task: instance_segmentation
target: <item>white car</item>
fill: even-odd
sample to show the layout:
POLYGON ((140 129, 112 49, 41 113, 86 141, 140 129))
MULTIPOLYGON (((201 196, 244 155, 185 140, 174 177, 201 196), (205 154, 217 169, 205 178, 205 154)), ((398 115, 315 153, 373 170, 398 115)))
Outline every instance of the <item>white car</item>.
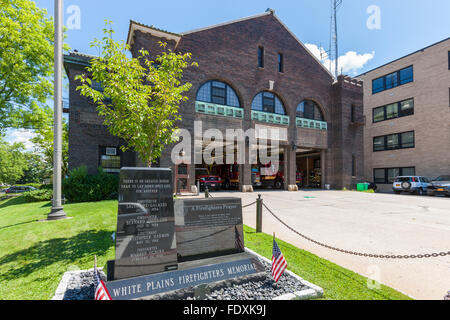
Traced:
POLYGON ((395 194, 399 194, 403 192, 407 192, 422 195, 426 193, 427 189, 430 184, 430 180, 428 178, 421 176, 400 176, 395 179, 393 186, 393 190, 395 194))

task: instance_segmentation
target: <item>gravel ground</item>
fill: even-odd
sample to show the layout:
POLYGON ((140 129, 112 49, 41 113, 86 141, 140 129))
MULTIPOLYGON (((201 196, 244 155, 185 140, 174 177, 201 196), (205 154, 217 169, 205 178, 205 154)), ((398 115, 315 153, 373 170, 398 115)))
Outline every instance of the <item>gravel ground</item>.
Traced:
MULTIPOLYGON (((261 261, 267 272, 266 280, 252 281, 240 284, 236 284, 229 286, 223 285, 213 290, 206 289, 202 299, 211 300, 270 300, 276 297, 289 293, 304 290, 309 288, 293 277, 284 273, 276 284, 271 277, 271 267, 269 263, 261 261)), ((72 275, 68 282, 67 290, 64 295, 64 300, 94 300, 94 285, 93 270, 88 271, 77 273, 72 275)), ((191 294, 185 300, 201 300, 201 298, 196 298, 193 290, 191 294)), ((102 271, 99 271, 105 281, 106 277, 102 271)))
MULTIPOLYGON (((275 283, 271 276, 271 265, 265 262, 260 260, 265 267, 267 275, 265 280, 257 281, 252 281, 241 284, 225 287, 212 291, 206 295, 206 300, 269 300, 288 293, 293 293, 297 291, 305 290, 309 288, 293 277, 285 273, 279 279, 278 283, 275 283)), ((187 300, 195 300, 195 296, 191 298, 187 300)))
MULTIPOLYGON (((67 288, 64 296, 63 300, 94 300, 95 287, 94 286, 94 271, 92 270, 78 273, 72 275, 68 282, 67 288)), ((102 271, 98 271, 103 279, 106 280, 106 276, 102 271)))

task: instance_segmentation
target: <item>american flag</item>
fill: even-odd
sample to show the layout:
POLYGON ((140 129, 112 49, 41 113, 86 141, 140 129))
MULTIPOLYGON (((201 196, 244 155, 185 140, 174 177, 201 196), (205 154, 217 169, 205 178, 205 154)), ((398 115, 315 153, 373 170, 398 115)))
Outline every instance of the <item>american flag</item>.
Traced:
POLYGON ((275 240, 274 238, 273 242, 273 246, 272 267, 272 276, 276 283, 279 279, 287 267, 287 263, 284 257, 275 240))
POLYGON ((96 266, 94 267, 94 271, 95 291, 95 300, 112 300, 110 295, 107 289, 105 284, 101 278, 96 266))

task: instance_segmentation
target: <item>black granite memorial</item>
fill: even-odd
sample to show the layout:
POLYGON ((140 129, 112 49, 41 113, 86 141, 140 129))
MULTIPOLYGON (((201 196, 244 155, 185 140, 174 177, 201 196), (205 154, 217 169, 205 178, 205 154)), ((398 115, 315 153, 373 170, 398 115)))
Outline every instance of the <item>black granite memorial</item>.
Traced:
POLYGON ((173 201, 173 189, 172 174, 170 169, 150 168, 122 168, 120 174, 118 218, 116 237, 116 253, 113 267, 108 267, 108 279, 112 278, 115 280, 177 269, 177 257, 173 201))
POLYGON ((244 250, 242 211, 241 198, 209 198, 207 199, 191 199, 175 200, 175 217, 178 259, 179 262, 243 252, 244 250))
POLYGON ((178 199, 173 201, 172 173, 170 169, 150 168, 121 168, 120 178, 118 220, 116 242, 116 260, 108 262, 106 285, 112 299, 145 299, 152 296, 189 290, 210 283, 218 283, 232 279, 259 276, 264 272, 264 268, 258 259, 244 250, 244 242, 241 198, 178 199))

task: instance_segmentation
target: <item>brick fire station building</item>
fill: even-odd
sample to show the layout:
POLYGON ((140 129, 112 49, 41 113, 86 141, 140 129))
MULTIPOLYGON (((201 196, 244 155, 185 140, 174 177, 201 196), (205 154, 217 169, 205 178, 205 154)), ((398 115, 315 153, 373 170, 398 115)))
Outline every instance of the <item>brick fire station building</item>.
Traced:
MULTIPOLYGON (((301 42, 278 18, 271 9, 263 14, 178 34, 131 21, 127 42, 130 46, 132 55, 137 57, 141 48, 148 50, 153 57, 162 51, 158 41, 167 42, 167 47, 177 52, 190 52, 199 66, 184 70, 183 80, 192 83, 192 88, 187 94, 189 100, 180 105, 181 120, 177 127, 188 129, 194 137, 194 121, 202 121, 202 131, 214 128, 224 131, 230 128, 240 129, 276 127, 287 129, 287 136, 280 137, 280 167, 282 184, 277 185, 286 189, 300 181, 300 187, 323 187, 327 184, 336 189, 351 188, 364 177, 363 142, 363 82, 344 76, 335 79, 301 42)), ((101 167, 110 172, 117 172, 123 166, 140 166, 140 161, 133 152, 122 153, 119 148, 123 141, 110 135, 97 114, 95 105, 75 91, 79 84, 73 79, 84 72, 92 56, 71 52, 64 59, 70 86, 69 93, 70 107, 66 110, 69 114, 69 168, 86 165, 92 174, 101 167)), ((159 160, 159 166, 174 168, 176 182, 182 181, 182 188, 188 190, 195 184, 196 170, 203 166, 191 164, 177 166, 171 162, 171 146, 169 146, 159 160)), ((252 191, 252 174, 256 168, 250 164, 229 165, 226 171, 234 172, 240 191, 252 191)))

